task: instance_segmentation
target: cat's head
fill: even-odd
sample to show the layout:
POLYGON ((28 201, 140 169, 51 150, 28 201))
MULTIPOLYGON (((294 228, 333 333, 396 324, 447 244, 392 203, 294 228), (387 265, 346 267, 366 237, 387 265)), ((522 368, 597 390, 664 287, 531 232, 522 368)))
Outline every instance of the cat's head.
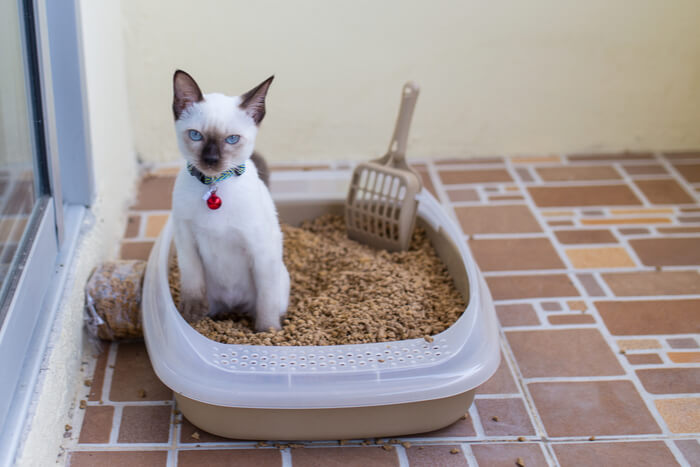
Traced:
POLYGON ((174 89, 173 108, 178 144, 185 159, 206 175, 213 176, 237 165, 244 163, 252 154, 259 125, 265 114, 265 98, 273 77, 269 78, 256 87, 244 94, 232 97, 216 93, 203 95, 195 80, 184 71, 176 70, 173 79, 174 89))

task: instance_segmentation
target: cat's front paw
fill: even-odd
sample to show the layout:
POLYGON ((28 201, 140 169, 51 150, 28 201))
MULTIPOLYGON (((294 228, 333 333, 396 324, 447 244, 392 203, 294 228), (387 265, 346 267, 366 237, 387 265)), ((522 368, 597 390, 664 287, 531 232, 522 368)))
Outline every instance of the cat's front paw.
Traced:
POLYGON ((273 316, 267 316, 257 313, 255 321, 255 328, 256 332, 263 332, 271 330, 269 329, 277 330, 281 330, 281 321, 279 315, 273 316))
POLYGON ((197 297, 183 297, 181 304, 181 314, 185 320, 191 323, 197 322, 204 318, 208 313, 208 304, 206 299, 197 297))

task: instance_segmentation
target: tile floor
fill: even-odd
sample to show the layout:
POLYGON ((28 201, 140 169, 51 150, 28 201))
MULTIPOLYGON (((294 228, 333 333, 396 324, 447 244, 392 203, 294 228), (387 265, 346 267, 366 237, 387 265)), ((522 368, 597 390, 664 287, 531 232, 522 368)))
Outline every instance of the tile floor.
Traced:
MULTIPOLYGON (((197 429, 177 412, 171 392, 154 376, 142 343, 110 344, 100 356, 85 363, 86 386, 77 397, 74 419, 67 425, 64 457, 72 467, 117 465, 142 466, 408 466, 539 466, 544 465, 649 466, 700 465, 700 248, 700 152, 669 154, 619 154, 437 160, 416 165, 429 189, 460 224, 494 296, 501 327, 502 364, 496 374, 479 389, 475 402, 460 421, 441 430, 365 445, 358 441, 263 445, 223 439, 197 429)), ((144 259, 168 216, 175 167, 156 167, 143 177, 139 197, 131 212, 121 248, 122 258, 144 259)), ((293 175, 309 169, 342 180, 349 176, 349 164, 278 167, 272 183, 276 193, 300 189, 293 175)), ((319 180, 303 190, 344 190, 342 183, 319 180)))

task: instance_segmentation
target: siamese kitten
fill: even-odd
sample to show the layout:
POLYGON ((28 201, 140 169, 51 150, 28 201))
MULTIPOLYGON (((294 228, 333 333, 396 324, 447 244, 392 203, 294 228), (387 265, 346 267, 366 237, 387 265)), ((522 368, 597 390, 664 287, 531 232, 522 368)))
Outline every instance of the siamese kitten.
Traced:
POLYGON ((178 174, 173 192, 172 211, 177 258, 181 274, 181 306, 184 317, 190 321, 234 310, 253 315, 257 331, 280 328, 280 317, 287 311, 289 293, 289 276, 282 257, 282 236, 275 207, 267 186, 267 168, 262 159, 253 153, 258 127, 265 114, 265 98, 273 76, 241 96, 231 97, 216 93, 203 95, 194 79, 187 73, 179 70, 174 73, 174 94, 173 107, 176 132, 180 150, 188 164, 178 174))

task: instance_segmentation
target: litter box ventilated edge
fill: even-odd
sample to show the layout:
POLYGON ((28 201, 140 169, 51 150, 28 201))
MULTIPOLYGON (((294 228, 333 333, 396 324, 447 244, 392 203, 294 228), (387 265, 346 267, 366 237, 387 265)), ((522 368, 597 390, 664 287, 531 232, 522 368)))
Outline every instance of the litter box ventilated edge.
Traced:
POLYGON ((228 371, 274 372, 280 369, 286 369, 293 372, 342 371, 374 370, 384 368, 417 367, 434 364, 449 357, 453 352, 446 339, 440 338, 431 342, 421 339, 417 339, 368 344, 351 344, 340 346, 275 347, 226 344, 217 344, 212 346, 212 363, 228 371))

